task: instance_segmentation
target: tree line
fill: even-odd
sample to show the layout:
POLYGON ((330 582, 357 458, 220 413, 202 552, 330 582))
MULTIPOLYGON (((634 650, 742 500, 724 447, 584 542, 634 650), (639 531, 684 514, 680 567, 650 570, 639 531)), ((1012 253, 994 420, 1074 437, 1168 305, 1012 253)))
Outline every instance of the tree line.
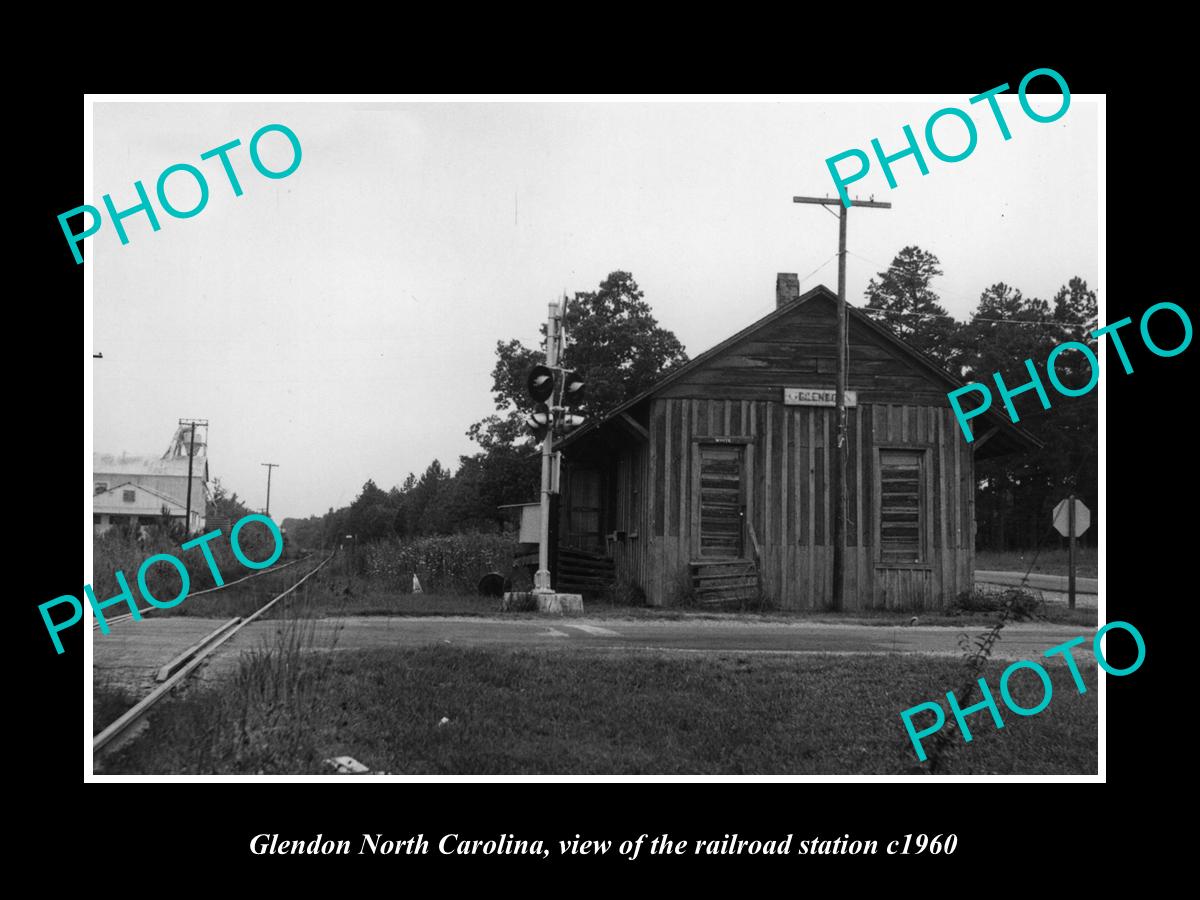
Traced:
MULTIPOLYGON (((411 472, 402 484, 385 491, 369 479, 351 504, 318 516, 283 521, 290 537, 304 547, 334 546, 352 535, 359 542, 471 531, 502 532, 510 518, 498 507, 536 500, 541 475, 537 438, 524 423, 533 406, 524 385, 529 368, 542 360, 546 327, 542 326, 542 346, 528 347, 516 339, 498 341, 492 377, 495 412, 470 425, 467 434, 480 449, 461 458, 453 471, 434 459, 420 476, 411 472)), ((1072 278, 1049 299, 1027 296, 1015 287, 1001 282, 984 288, 970 317, 963 323, 947 313, 932 282, 943 273, 936 255, 908 245, 866 287, 864 311, 956 376, 992 385, 992 372, 1000 371, 1011 388, 1027 380, 1023 360, 1032 359, 1042 373, 1050 349, 1069 339, 1096 349, 1097 296, 1080 277, 1072 278)), ((1097 487, 1097 393, 1093 392, 1043 411, 1036 401, 1018 403, 1022 426, 1044 442, 1044 450, 978 461, 977 544, 978 549, 1030 549, 1045 539, 1051 506, 1072 491, 1095 511, 1097 487)), ((563 320, 567 337, 562 364, 580 372, 587 384, 580 410, 590 421, 642 392, 689 358, 675 334, 659 325, 631 273, 616 270, 593 291, 577 292, 567 302, 563 320)), ((1090 374, 1080 353, 1062 354, 1056 368, 1064 385, 1086 385, 1090 374)))

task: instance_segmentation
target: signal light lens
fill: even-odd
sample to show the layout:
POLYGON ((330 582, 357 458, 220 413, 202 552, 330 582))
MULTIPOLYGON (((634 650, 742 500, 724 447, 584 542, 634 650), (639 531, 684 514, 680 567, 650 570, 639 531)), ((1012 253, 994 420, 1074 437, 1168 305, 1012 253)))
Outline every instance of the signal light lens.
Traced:
POLYGON ((525 424, 528 429, 536 433, 548 427, 552 421, 552 415, 549 407, 544 404, 539 403, 533 412, 528 415, 525 420, 525 424))
POLYGON ((530 395, 535 402, 542 403, 550 398, 554 389, 554 371, 543 365, 536 365, 531 369, 527 378, 527 387, 530 395))
POLYGON ((570 371, 564 374, 563 391, 563 397, 565 401, 570 402, 578 401, 582 395, 585 383, 576 371, 570 371))

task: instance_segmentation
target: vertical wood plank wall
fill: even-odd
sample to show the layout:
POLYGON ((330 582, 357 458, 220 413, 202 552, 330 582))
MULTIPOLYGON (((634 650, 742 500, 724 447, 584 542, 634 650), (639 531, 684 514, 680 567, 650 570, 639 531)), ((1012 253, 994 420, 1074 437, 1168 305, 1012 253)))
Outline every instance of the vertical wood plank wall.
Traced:
MULTIPOLYGON (((697 526, 695 511, 694 438, 747 437, 745 468, 747 517, 753 523, 763 549, 762 573, 765 592, 784 609, 820 609, 830 603, 832 566, 831 448, 835 437, 833 408, 785 405, 781 401, 655 397, 649 411, 649 441, 630 445, 613 457, 609 476, 616 479, 614 506, 606 515, 604 528, 627 532, 626 541, 611 544, 617 574, 641 585, 653 605, 669 604, 687 582, 697 526)), ((876 608, 923 609, 940 608, 973 583, 974 495, 973 455, 947 407, 860 402, 859 406, 848 410, 846 605, 847 610, 876 608), (921 565, 883 565, 876 562, 875 459, 879 446, 908 446, 926 449, 926 558, 921 565)))

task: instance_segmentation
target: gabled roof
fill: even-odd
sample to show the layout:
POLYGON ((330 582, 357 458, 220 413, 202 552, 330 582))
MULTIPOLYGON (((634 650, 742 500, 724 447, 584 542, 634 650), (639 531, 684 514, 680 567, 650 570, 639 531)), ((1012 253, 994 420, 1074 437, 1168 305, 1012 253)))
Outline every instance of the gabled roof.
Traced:
MULTIPOLYGON (((93 453, 93 475, 144 475, 188 477, 188 458, 149 458, 151 457, 93 453)), ((207 472, 207 459, 198 455, 194 458, 193 471, 193 478, 203 478, 207 472)))
MULTIPOLYGON (((585 425, 557 444, 555 449, 561 449, 584 439, 631 409, 707 363, 735 345, 797 310, 818 296, 836 303, 837 295, 824 285, 817 285, 793 301, 778 307, 772 312, 674 370, 651 387, 617 407, 606 416, 585 425)), ((910 346, 886 327, 851 305, 846 304, 848 322, 853 321, 878 336, 900 356, 909 360, 936 381, 941 381, 951 389, 964 386, 966 383, 943 368, 939 362, 910 346)), ((1000 413, 993 407, 981 416, 1003 430, 1029 449, 1042 448, 1042 442, 1026 430, 1012 423, 1008 416, 1000 413)))

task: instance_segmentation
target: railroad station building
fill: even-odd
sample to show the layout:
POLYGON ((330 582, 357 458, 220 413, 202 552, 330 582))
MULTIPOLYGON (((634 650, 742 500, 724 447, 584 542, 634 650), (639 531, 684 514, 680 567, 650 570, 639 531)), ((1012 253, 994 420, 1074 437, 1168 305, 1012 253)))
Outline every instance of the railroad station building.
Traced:
MULTIPOLYGON (((776 310, 669 374, 648 390, 562 440, 556 590, 596 591, 620 578, 639 585, 652 605, 672 604, 688 594, 700 602, 740 601, 758 593, 783 609, 827 609, 832 599, 831 453, 836 441, 835 406, 836 293, 821 285, 800 296, 795 274, 777 277, 776 310)), ((848 305, 845 609, 938 609, 974 584, 975 459, 1037 449, 1038 441, 994 409, 975 420, 975 441, 966 443, 945 395, 963 382, 862 311, 848 305)))

